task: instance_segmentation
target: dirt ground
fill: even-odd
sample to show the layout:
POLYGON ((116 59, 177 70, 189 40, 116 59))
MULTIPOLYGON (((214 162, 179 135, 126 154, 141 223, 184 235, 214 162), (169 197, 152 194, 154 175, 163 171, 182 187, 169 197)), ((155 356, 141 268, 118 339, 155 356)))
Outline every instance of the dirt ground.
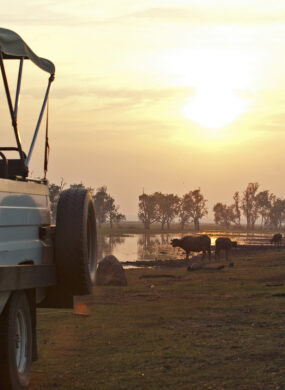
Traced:
POLYGON ((38 309, 39 361, 33 364, 30 390, 46 389, 131 390, 229 389, 246 390, 285 389, 285 248, 275 250, 240 252, 233 257, 235 267, 226 267, 221 270, 200 270, 188 272, 186 267, 164 267, 133 269, 127 269, 128 287, 95 287, 93 295, 77 301, 77 311, 38 309))

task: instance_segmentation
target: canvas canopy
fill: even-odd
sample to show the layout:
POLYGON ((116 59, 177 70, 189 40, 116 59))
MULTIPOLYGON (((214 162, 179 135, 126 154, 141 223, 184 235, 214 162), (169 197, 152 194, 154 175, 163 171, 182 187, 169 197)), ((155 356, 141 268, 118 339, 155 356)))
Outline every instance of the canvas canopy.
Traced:
POLYGON ((4 59, 18 59, 22 58, 29 59, 40 68, 45 71, 54 76, 55 71, 55 67, 53 63, 46 59, 37 56, 22 39, 18 34, 8 29, 0 28, 0 50, 4 59))

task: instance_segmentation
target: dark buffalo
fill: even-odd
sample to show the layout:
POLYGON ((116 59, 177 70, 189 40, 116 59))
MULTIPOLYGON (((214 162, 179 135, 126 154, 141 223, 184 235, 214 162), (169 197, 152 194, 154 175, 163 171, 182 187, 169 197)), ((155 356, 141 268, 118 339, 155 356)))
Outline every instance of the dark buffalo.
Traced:
POLYGON ((181 239, 175 239, 171 240, 171 245, 174 247, 179 247, 186 251, 186 260, 190 259, 189 258, 189 253, 192 252, 203 252, 203 259, 207 251, 208 253, 209 261, 211 257, 211 242, 210 238, 206 235, 201 235, 199 236, 186 236, 181 239))
POLYGON ((282 241, 282 234, 278 233, 276 234, 274 234, 274 235, 270 241, 271 244, 275 243, 273 244, 277 245, 281 245, 282 241))
MULTIPOLYGON (((229 238, 225 237, 220 237, 216 239, 215 246, 215 256, 219 258, 221 250, 224 250, 226 259, 229 260, 229 257, 231 248, 236 247, 237 247, 237 242, 235 241, 231 241, 229 238)), ((232 261, 230 259, 230 266, 232 266, 234 265, 232 261)))

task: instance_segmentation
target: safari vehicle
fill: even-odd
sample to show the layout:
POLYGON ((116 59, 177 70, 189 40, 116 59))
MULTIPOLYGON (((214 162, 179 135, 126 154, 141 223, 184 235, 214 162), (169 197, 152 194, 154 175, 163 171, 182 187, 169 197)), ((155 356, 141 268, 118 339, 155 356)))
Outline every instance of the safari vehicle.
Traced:
MULTIPOLYGON (((62 192, 58 204, 56 226, 51 225, 49 194, 48 182, 46 178, 48 154, 48 136, 46 127, 45 156, 44 160, 43 179, 29 179, 29 166, 44 113, 47 109, 47 103, 51 84, 54 80, 55 68, 52 62, 36 56, 19 35, 7 29, 0 28, 0 64, 4 87, 4 96, 6 96, 16 142, 14 146, 0 146, 0 389, 21 390, 28 388, 29 376, 32 361, 37 359, 36 315, 37 307, 62 308, 72 308, 74 295, 84 295, 90 293, 95 276, 96 266, 96 223, 93 199, 87 190, 77 189, 69 189, 62 192), (48 84, 28 154, 23 151, 17 123, 18 106, 24 62, 28 60, 49 74, 48 84), (5 69, 11 60, 18 61, 19 65, 14 104, 13 104, 5 69)), ((1 135, 6 129, 5 124, 1 123, 1 135)))

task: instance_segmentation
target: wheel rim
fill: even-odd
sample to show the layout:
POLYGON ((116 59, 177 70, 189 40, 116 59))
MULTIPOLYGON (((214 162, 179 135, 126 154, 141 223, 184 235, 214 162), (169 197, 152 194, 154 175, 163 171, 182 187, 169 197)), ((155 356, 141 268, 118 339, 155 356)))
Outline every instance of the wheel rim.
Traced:
POLYGON ((19 373, 23 373, 25 370, 27 362, 27 355, 26 351, 27 347, 27 326, 24 314, 20 309, 17 313, 16 326, 15 344, 16 356, 16 362, 17 368, 19 373))

